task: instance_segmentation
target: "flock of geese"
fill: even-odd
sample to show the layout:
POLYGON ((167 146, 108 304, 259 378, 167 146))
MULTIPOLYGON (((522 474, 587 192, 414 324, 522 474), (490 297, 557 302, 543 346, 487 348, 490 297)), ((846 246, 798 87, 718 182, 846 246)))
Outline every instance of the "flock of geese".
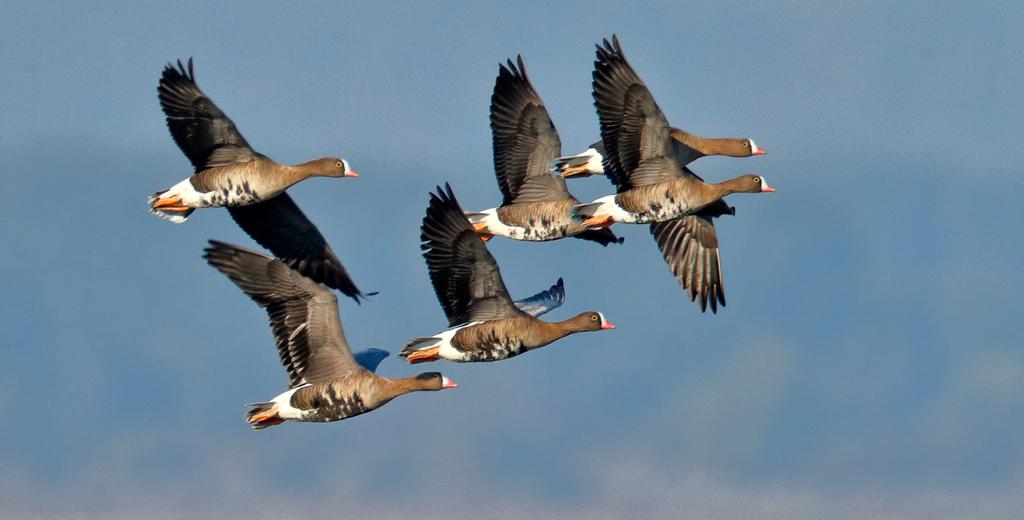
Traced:
MULTIPOLYGON (((409 364, 433 361, 482 362, 506 359, 544 346, 572 333, 615 328, 600 312, 588 311, 564 321, 551 323, 537 318, 565 301, 563 280, 531 297, 513 302, 485 242, 495 236, 531 242, 574 237, 605 245, 623 243, 609 227, 614 223, 648 224, 673 274, 702 311, 726 305, 714 218, 736 212, 722 199, 729 194, 774 192, 761 175, 748 174, 720 183, 706 183, 686 166, 706 154, 745 157, 765 153, 751 139, 705 138, 671 127, 645 85, 627 61, 616 37, 597 46, 592 89, 600 124, 601 140, 579 155, 562 156, 560 139, 541 99, 530 83, 521 57, 500 66, 489 109, 495 171, 502 198, 500 206, 479 211, 464 211, 448 183, 431 193, 421 228, 421 246, 435 293, 449 322, 445 331, 411 340, 399 353, 409 364), (568 192, 565 179, 603 174, 616 186, 616 193, 583 204, 568 192)), ((365 298, 319 231, 285 191, 288 187, 309 177, 358 177, 344 158, 327 157, 292 166, 280 164, 252 149, 231 120, 197 86, 191 60, 164 68, 157 92, 172 137, 196 169, 194 175, 148 198, 151 212, 181 224, 198 208, 225 207, 239 226, 274 257, 211 239, 203 257, 267 312, 281 361, 289 375, 289 389, 271 400, 248 405, 247 421, 255 430, 289 421, 336 421, 371 411, 402 394, 458 387, 456 383, 435 371, 393 380, 374 373, 387 352, 375 348, 352 355, 344 333, 333 288, 358 302, 365 298)))

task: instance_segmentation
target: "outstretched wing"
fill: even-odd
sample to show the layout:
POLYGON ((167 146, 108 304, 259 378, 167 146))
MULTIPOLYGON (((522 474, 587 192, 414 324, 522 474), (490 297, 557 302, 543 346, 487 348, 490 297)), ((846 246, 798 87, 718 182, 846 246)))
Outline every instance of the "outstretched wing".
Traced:
POLYGON ((538 317, 549 312, 562 305, 565 298, 565 292, 563 279, 559 278, 557 282, 547 290, 538 293, 530 297, 515 301, 514 304, 522 311, 535 317, 538 317))
POLYGON ((227 208, 232 217, 247 234, 281 260, 302 274, 341 292, 358 302, 364 296, 352 280, 344 267, 315 225, 306 217, 286 192, 268 200, 247 206, 232 206, 227 208))
POLYGON ((561 153, 561 143, 557 132, 542 101, 527 76, 522 58, 518 56, 516 64, 509 60, 506 64, 500 66, 491 100, 490 121, 492 131, 494 164, 499 186, 503 195, 503 205, 519 202, 529 202, 561 200, 569 197, 564 180, 551 174, 551 162, 561 153))
POLYGON ((389 352, 381 349, 371 348, 366 350, 355 353, 354 357, 357 363, 371 372, 375 372, 381 362, 389 356, 389 352))
POLYGON ((195 82, 192 58, 185 67, 179 60, 176 67, 169 63, 163 71, 158 88, 158 95, 172 137, 193 165, 197 172, 208 168, 251 161, 261 157, 249 145, 230 119, 201 91, 195 82))
POLYGON ((501 277, 499 267, 481 239, 476 235, 448 184, 443 189, 438 186, 437 193, 431 193, 428 207, 421 228, 421 246, 435 292, 451 326, 474 321, 483 321, 520 316, 524 314, 514 306, 501 277))
POLYGON ((650 229, 668 266, 688 295, 691 301, 698 302, 702 311, 706 311, 709 304, 715 314, 719 305, 724 307, 726 303, 717 237, 713 219, 723 214, 733 214, 735 210, 720 199, 711 205, 694 214, 663 222, 651 223, 650 229))
POLYGON ((267 311, 281 361, 289 375, 289 388, 308 383, 321 383, 339 378, 354 371, 363 370, 354 358, 347 343, 338 313, 336 296, 330 290, 314 282, 278 260, 262 254, 233 245, 211 240, 204 256, 208 263, 223 273, 261 307, 267 311))
POLYGON ((593 95, 599 118, 602 140, 605 150, 603 162, 606 176, 616 185, 619 192, 638 186, 652 184, 671 179, 679 174, 679 168, 667 156, 670 150, 670 129, 667 119, 642 81, 625 58, 616 36, 610 42, 606 39, 597 48, 593 77, 593 95))

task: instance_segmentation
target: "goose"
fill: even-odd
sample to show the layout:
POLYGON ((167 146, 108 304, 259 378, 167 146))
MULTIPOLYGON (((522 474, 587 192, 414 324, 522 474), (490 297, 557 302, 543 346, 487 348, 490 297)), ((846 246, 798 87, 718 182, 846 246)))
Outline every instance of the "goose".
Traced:
POLYGON ((550 241, 570 236, 597 242, 603 245, 623 242, 606 227, 591 229, 572 214, 572 208, 581 203, 568 192, 564 179, 551 174, 550 163, 562 151, 559 136, 541 99, 528 78, 522 57, 518 55, 515 64, 510 60, 500 65, 491 100, 490 115, 495 173, 503 198, 500 206, 466 214, 477 232, 485 241, 496 235, 518 240, 533 241, 550 241))
MULTIPOLYGON (((768 153, 762 148, 749 138, 706 138, 672 127, 670 131, 671 157, 681 169, 700 157, 710 156, 747 157, 768 153)), ((591 144, 583 153, 555 158, 552 169, 555 174, 564 178, 580 178, 595 175, 604 175, 603 157, 606 153, 602 141, 591 144)))
POLYGON ((593 77, 593 94, 599 118, 604 149, 603 164, 605 174, 617 188, 617 193, 577 207, 576 212, 591 226, 607 226, 614 222, 650 224, 650 230, 671 270, 692 301, 697 301, 704 312, 710 304, 713 313, 726 304, 717 239, 712 219, 725 214, 735 214, 735 210, 723 201, 723 197, 735 193, 764 193, 776 191, 761 175, 747 174, 719 183, 706 183, 687 167, 681 167, 671 155, 671 127, 644 83, 626 60, 617 38, 613 36, 611 43, 606 39, 598 46, 593 77))
POLYGON ((148 200, 151 212, 176 223, 184 223, 196 208, 226 207, 239 226, 257 242, 303 274, 358 301, 363 296, 323 236, 284 190, 290 186, 309 177, 359 177, 344 158, 327 157, 292 166, 282 165, 253 150, 232 122, 196 84, 192 58, 184 66, 179 59, 176 67, 169 63, 163 71, 158 88, 158 96, 172 137, 196 170, 192 175, 168 189, 154 193, 148 200))
POLYGON ((450 328, 433 336, 414 338, 399 354, 410 364, 445 359, 457 362, 482 362, 503 360, 547 345, 567 335, 579 332, 613 329, 614 325, 599 312, 589 310, 562 322, 548 322, 538 319, 514 305, 503 282, 498 265, 465 216, 450 186, 446 185, 430 195, 430 201, 421 228, 422 247, 435 293, 448 319, 450 328))
POLYGON ((303 275, 280 260, 230 244, 211 240, 203 256, 209 264, 224 274, 258 305, 267 311, 281 361, 289 376, 288 390, 268 401, 250 404, 246 418, 251 427, 258 430, 288 421, 307 422, 328 422, 341 420, 375 410, 396 397, 415 391, 435 391, 458 387, 456 383, 436 371, 394 380, 376 375, 373 370, 360 365, 349 348, 338 312, 337 298, 331 290, 303 275))

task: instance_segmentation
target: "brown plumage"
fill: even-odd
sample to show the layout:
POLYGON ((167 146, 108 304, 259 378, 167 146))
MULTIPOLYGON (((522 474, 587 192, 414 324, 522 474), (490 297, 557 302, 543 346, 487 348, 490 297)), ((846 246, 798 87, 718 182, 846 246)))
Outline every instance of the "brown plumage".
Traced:
POLYGON ((714 313, 725 301, 717 239, 712 218, 735 211, 721 199, 733 193, 754 193, 775 191, 760 175, 748 174, 719 183, 706 183, 684 165, 695 156, 679 152, 680 144, 704 147, 720 154, 741 156, 757 154, 761 151, 748 139, 749 150, 736 140, 707 140, 672 128, 645 85, 627 61, 615 36, 598 46, 593 75, 593 93, 601 127, 604 173, 617 187, 617 194, 577 208, 577 213, 586 218, 585 224, 594 226, 609 225, 614 222, 651 223, 650 228, 668 265, 691 299, 698 302, 704 311, 709 305, 714 313))
MULTIPOLYGON (((747 157, 767 153, 749 138, 705 138, 677 128, 670 128, 670 156, 681 169, 694 161, 705 156, 747 157)), ((587 151, 574 156, 559 157, 555 160, 553 168, 554 173, 564 178, 580 178, 595 175, 604 175, 605 171, 602 164, 603 157, 606 153, 603 143, 599 140, 591 145, 587 151)))
POLYGON ((498 265, 465 216, 450 187, 446 185, 432 194, 421 229, 422 248, 434 289, 451 328, 434 336, 413 339, 399 354, 411 363, 430 361, 442 358, 461 362, 502 360, 548 344, 572 333, 614 328, 599 312, 588 311, 568 320, 553 323, 540 320, 518 309, 511 299, 502 279, 498 265))
POLYGON ((211 240, 204 256, 209 264, 223 273, 261 307, 267 311, 281 362, 289 376, 289 390, 267 402, 253 404, 246 417, 253 428, 259 429, 289 420, 321 422, 336 421, 374 410, 397 396, 414 391, 432 391, 456 387, 454 383, 435 372, 399 379, 380 377, 357 363, 348 346, 338 313, 337 299, 332 291, 299 273, 279 260, 235 246, 211 240))
POLYGON ((545 346, 564 337, 574 333, 600 330, 614 327, 599 313, 588 311, 566 320, 558 322, 547 322, 530 316, 526 316, 481 322, 458 330, 451 341, 451 346, 461 354, 461 359, 452 359, 456 361, 493 361, 510 358, 527 351, 545 346))
POLYGON ((468 214, 476 232, 487 239, 494 235, 520 240, 535 241, 555 240, 570 236, 595 241, 604 245, 622 241, 606 228, 590 229, 572 215, 572 208, 580 202, 567 191, 564 179, 551 174, 551 162, 561 151, 560 138, 541 99, 528 78, 521 55, 514 64, 511 60, 500 66, 491 99, 490 124, 492 131, 495 174, 503 197, 501 206, 468 214))
POLYGON ((707 156, 723 156, 741 158, 764 154, 765 150, 759 147, 749 138, 712 138, 702 137, 674 127, 669 130, 672 141, 672 157, 681 167, 687 165, 697 159, 707 156))
POLYGON ((719 183, 706 183, 688 169, 679 177, 656 183, 641 185, 615 195, 615 203, 624 210, 635 215, 631 223, 643 223, 663 221, 694 213, 728 195, 736 193, 759 193, 763 191, 774 191, 763 180, 761 176, 748 174, 719 183))
POLYGON ((598 46, 593 81, 593 93, 601 127, 602 142, 606 151, 603 160, 606 175, 616 186, 619 194, 635 188, 668 182, 692 181, 693 177, 683 170, 671 156, 672 131, 665 116, 645 85, 625 58, 617 39, 613 37, 613 42, 604 41, 604 46, 598 46))
POLYGON ((179 61, 176 67, 170 64, 164 69, 158 89, 159 98, 172 137, 193 165, 195 173, 171 188, 154 194, 149 200, 151 212, 178 223, 184 222, 196 208, 226 206, 234 219, 253 239, 300 272, 359 301, 362 295, 319 231, 284 191, 292 185, 310 177, 358 177, 343 158, 327 157, 292 166, 282 165, 253 150, 231 120, 197 87, 191 58, 186 67, 179 61))
POLYGON ((662 222, 650 223, 650 231, 657 243, 662 254, 673 275, 677 278, 691 300, 697 302, 704 312, 710 304, 712 312, 716 313, 719 305, 725 306, 726 304, 718 242, 714 226, 713 219, 725 214, 735 215, 735 209, 726 204, 720 199, 697 213, 662 222))

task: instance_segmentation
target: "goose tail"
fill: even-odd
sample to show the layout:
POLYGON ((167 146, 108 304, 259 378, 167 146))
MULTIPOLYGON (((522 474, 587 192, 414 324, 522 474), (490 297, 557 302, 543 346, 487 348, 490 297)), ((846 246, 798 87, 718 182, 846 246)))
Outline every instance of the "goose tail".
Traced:
POLYGON ((246 420, 254 430, 259 430, 271 426, 283 423, 284 419, 279 416, 277 403, 271 402, 261 402, 245 405, 251 408, 246 415, 246 420))

